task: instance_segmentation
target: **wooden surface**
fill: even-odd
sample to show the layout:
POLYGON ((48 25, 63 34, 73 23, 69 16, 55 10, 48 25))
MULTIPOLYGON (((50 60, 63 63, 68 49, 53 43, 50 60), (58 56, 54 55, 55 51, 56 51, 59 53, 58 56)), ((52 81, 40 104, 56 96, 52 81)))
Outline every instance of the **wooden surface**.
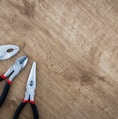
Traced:
MULTIPOLYGON (((12 119, 15 111, 24 96, 25 88, 32 62, 35 61, 37 62, 37 85, 35 99, 40 115, 40 119, 118 119, 118 0, 0 0, 0 45, 5 44, 15 44, 19 45, 20 49, 19 53, 9 60, 4 61, 0 61, 0 72, 3 73, 10 67, 19 56, 24 55, 29 55, 29 60, 28 64, 25 68, 14 80, 11 88, 7 98, 4 104, 0 109, 0 119, 12 119)), ((19 119, 33 119, 31 110, 30 105, 27 105, 21 114, 19 119)), ((4 81, 0 83, 0 93, 1 93, 5 83, 4 81)))

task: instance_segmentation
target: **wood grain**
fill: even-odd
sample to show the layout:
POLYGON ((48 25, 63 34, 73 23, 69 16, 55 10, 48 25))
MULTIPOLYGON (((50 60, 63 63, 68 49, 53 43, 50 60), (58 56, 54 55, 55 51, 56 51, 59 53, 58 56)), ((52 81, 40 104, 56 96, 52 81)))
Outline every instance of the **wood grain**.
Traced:
MULTIPOLYGON (((4 104, 0 109, 0 119, 12 119, 15 111, 17 107, 23 98, 25 92, 25 88, 31 65, 33 61, 37 61, 37 85, 35 99, 40 115, 40 119, 118 119, 118 79, 117 81, 118 73, 118 11, 118 0, 0 0, 0 45, 5 44, 15 44, 19 45, 20 49, 20 53, 15 56, 9 60, 4 61, 0 61, 1 66, 0 71, 2 73, 6 71, 14 62, 19 56, 24 55, 29 56, 29 62, 25 69, 16 77, 14 81, 8 96, 4 104)), ((31 110, 30 105, 27 105, 21 114, 19 119, 33 119, 31 110)), ((4 86, 5 82, 1 82, 0 87, 0 94, 4 86)))

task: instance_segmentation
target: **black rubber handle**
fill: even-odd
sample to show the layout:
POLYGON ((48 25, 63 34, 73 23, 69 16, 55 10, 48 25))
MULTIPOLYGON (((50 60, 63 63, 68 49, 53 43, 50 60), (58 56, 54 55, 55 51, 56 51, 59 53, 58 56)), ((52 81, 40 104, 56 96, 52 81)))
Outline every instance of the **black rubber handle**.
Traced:
POLYGON ((23 103, 23 101, 18 107, 16 111, 13 119, 18 119, 19 116, 22 110, 26 104, 27 103, 23 103))
POLYGON ((39 119, 38 111, 37 108, 35 104, 30 103, 32 108, 33 112, 34 119, 39 119))
POLYGON ((0 107, 2 105, 6 98, 10 87, 10 86, 11 85, 6 82, 4 89, 0 97, 0 107))
POLYGON ((0 77, 0 81, 4 80, 4 78, 0 77))
MULTIPOLYGON (((18 107, 14 115, 14 118, 12 119, 18 119, 21 112, 24 107, 27 103, 22 102, 18 107)), ((37 105, 30 103, 32 108, 34 119, 39 119, 38 111, 36 106, 37 105)))

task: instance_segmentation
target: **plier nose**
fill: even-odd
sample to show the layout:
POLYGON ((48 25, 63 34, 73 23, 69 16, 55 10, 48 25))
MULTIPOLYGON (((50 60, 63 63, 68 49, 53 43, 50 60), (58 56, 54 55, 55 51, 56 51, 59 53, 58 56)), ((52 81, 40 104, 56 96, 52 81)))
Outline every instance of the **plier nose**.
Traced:
POLYGON ((16 65, 18 63, 19 66, 20 64, 21 68, 24 68, 28 61, 28 57, 26 56, 22 56, 16 60, 16 65))
POLYGON ((21 70, 25 67, 28 61, 28 57, 26 56, 22 56, 20 57, 15 61, 14 65, 10 67, 6 73, 5 72, 4 77, 8 77, 11 73, 11 77, 10 75, 9 80, 12 81, 16 75, 18 75, 21 70))

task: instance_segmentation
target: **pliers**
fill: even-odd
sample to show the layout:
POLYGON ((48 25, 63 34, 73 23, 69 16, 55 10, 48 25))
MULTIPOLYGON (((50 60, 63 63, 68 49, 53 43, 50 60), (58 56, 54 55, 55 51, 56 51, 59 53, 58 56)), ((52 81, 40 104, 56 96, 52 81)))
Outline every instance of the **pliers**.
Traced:
POLYGON ((24 99, 18 107, 16 111, 13 119, 18 119, 18 118, 20 114, 20 113, 24 107, 28 102, 32 105, 31 106, 33 113, 34 119, 39 119, 38 111, 34 101, 35 90, 36 86, 36 62, 33 62, 33 63, 29 76, 26 87, 26 90, 24 99))
POLYGON ((1 75, 0 77, 0 81, 1 81, 8 77, 9 76, 10 76, 7 80, 3 91, 0 97, 0 107, 2 105, 5 100, 7 95, 10 88, 10 84, 11 85, 13 80, 19 73, 26 65, 28 60, 28 57, 26 56, 21 56, 21 57, 17 59, 13 65, 13 66, 10 67, 7 72, 1 75))
POLYGON ((1 45, 0 48, 0 60, 4 60, 8 59, 12 57, 19 52, 19 47, 16 45, 1 45))

